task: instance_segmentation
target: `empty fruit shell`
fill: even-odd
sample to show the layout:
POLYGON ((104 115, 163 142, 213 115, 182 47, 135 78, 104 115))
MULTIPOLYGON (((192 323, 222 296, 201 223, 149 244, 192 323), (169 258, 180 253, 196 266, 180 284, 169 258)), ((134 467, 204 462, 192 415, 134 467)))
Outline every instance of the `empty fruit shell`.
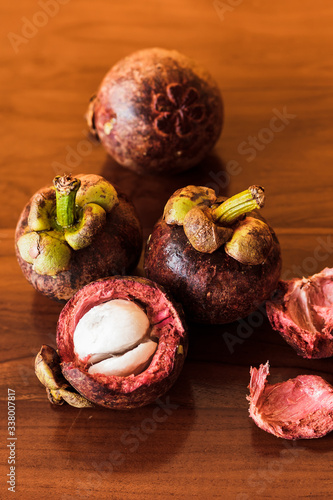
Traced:
POLYGON ((301 375, 281 383, 269 385, 266 380, 269 373, 269 362, 264 365, 260 365, 259 369, 252 367, 250 371, 251 377, 249 388, 251 394, 246 398, 250 401, 249 415, 260 428, 278 437, 291 440, 317 438, 322 437, 333 430, 333 387, 319 376, 311 375, 301 375))
POLYGON ((325 358, 333 356, 333 269, 326 268, 322 271, 308 278, 296 279, 279 282, 277 291, 273 299, 266 303, 268 317, 274 330, 278 331, 287 342, 304 358, 325 358))

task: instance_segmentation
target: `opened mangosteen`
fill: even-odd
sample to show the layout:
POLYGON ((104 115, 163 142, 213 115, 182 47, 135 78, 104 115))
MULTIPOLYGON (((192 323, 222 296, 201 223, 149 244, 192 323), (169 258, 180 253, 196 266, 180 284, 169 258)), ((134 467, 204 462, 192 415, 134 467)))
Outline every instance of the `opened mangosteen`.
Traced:
POLYGON ((299 355, 305 358, 325 358, 333 356, 333 269, 325 268, 322 272, 306 278, 280 281, 276 292, 270 301, 266 303, 268 317, 274 330, 278 331, 281 335, 296 351, 299 355))
POLYGON ((69 175, 55 177, 53 184, 38 191, 25 206, 17 224, 15 237, 17 258, 26 279, 40 292, 54 299, 62 301, 68 300, 74 293, 87 283, 102 277, 127 274, 136 267, 142 250, 142 234, 141 225, 133 205, 128 198, 100 175, 79 175, 75 178, 69 175))
POLYGON ((171 302, 162 287, 144 278, 130 277, 110 277, 90 283, 77 292, 67 303, 60 314, 57 330, 58 354, 50 352, 50 348, 44 345, 36 359, 36 373, 41 382, 46 386, 50 401, 61 405, 62 399, 76 406, 88 406, 90 402, 113 409, 124 409, 142 406, 153 402, 170 388, 177 378, 182 368, 187 351, 187 333, 183 322, 181 309, 171 302))
POLYGON ((166 287, 169 292, 182 304, 189 319, 202 323, 219 324, 231 322, 249 315, 264 301, 268 299, 278 283, 281 267, 280 246, 273 230, 262 217, 253 211, 264 206, 264 189, 258 186, 254 186, 228 199, 217 198, 213 190, 202 186, 188 186, 175 192, 165 206, 163 217, 157 222, 147 243, 144 266, 147 277, 166 287))
POLYGON ((221 95, 217 85, 207 71, 198 64, 175 50, 167 50, 159 48, 151 48, 136 52, 118 62, 105 76, 96 95, 92 98, 87 114, 88 125, 92 133, 97 136, 108 153, 120 164, 136 172, 153 174, 164 173, 175 173, 184 171, 199 163, 215 144, 221 133, 223 121, 223 107, 221 95))

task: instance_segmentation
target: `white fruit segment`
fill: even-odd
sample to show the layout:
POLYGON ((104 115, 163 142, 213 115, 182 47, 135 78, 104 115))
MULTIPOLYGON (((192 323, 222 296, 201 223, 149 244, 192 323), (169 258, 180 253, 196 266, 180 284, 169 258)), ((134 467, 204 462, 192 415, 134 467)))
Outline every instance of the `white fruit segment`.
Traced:
POLYGON ((138 374, 145 369, 158 345, 150 339, 150 325, 148 317, 138 305, 131 301, 120 299, 114 299, 91 308, 78 322, 73 337, 74 347, 77 357, 92 364, 88 373, 103 373, 107 375, 115 375, 126 376, 132 373, 138 374))
POLYGON ((147 340, 147 341, 138 345, 138 346, 122 355, 109 358, 91 366, 88 371, 90 374, 101 373, 105 375, 122 376, 128 376, 132 374, 136 375, 142 372, 148 367, 157 347, 157 343, 151 340, 147 340))

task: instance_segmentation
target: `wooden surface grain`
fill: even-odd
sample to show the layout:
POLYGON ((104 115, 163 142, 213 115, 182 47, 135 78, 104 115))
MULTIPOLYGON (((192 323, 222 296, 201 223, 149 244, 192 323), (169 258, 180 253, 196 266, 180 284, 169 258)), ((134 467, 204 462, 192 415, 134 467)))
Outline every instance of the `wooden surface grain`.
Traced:
POLYGON ((16 391, 16 499, 117 499, 221 498, 243 500, 260 498, 333 498, 331 471, 333 434, 319 440, 288 442, 259 430, 248 417, 247 390, 250 367, 270 360, 273 383, 308 372, 320 375, 333 384, 332 360, 303 360, 272 330, 262 313, 247 321, 247 338, 239 336, 242 323, 215 327, 190 326, 190 351, 180 379, 163 399, 166 418, 158 423, 153 419, 155 404, 130 412, 50 406, 33 369, 34 356, 43 342, 55 346, 55 327, 62 306, 36 293, 23 277, 14 257, 14 228, 22 208, 32 194, 60 172, 97 173, 114 182, 134 200, 147 237, 171 192, 187 183, 213 186, 219 194, 230 195, 255 183, 266 187, 267 203, 263 213, 275 229, 281 242, 284 278, 313 274, 333 264, 332 136, 333 93, 332 22, 333 8, 329 0, 265 2, 261 0, 219 1, 198 0, 98 1, 78 0, 52 0, 48 5, 50 14, 40 15, 45 3, 21 0, 1 6, 1 105, 0 262, 1 396, 1 498, 12 498, 8 490, 7 405, 8 387, 16 391), (151 46, 174 48, 206 65, 222 89, 225 107, 225 129, 212 154, 193 170, 172 178, 141 177, 123 169, 104 153, 102 147, 88 139, 84 116, 89 98, 110 66, 132 51, 151 46), (275 116, 280 116, 279 131, 276 126, 275 116))

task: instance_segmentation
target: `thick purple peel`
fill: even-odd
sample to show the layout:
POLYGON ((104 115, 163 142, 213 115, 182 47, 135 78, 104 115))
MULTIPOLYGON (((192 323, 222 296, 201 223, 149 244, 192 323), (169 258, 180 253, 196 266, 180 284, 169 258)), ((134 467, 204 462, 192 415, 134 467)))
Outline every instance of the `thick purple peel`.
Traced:
POLYGON ((90 401, 102 406, 119 409, 132 408, 151 403, 158 397, 165 393, 173 384, 181 371, 187 351, 187 332, 182 320, 182 313, 179 307, 173 304, 161 287, 144 278, 115 276, 93 282, 80 289, 64 307, 58 321, 57 338, 58 351, 61 361, 62 373, 73 387, 90 401), (75 353, 73 335, 78 322, 92 307, 114 299, 120 299, 133 301, 143 309, 149 319, 151 329, 150 336, 153 341, 159 343, 149 364, 142 372, 128 376, 110 375, 89 372, 90 364, 89 359, 80 359, 75 353))

